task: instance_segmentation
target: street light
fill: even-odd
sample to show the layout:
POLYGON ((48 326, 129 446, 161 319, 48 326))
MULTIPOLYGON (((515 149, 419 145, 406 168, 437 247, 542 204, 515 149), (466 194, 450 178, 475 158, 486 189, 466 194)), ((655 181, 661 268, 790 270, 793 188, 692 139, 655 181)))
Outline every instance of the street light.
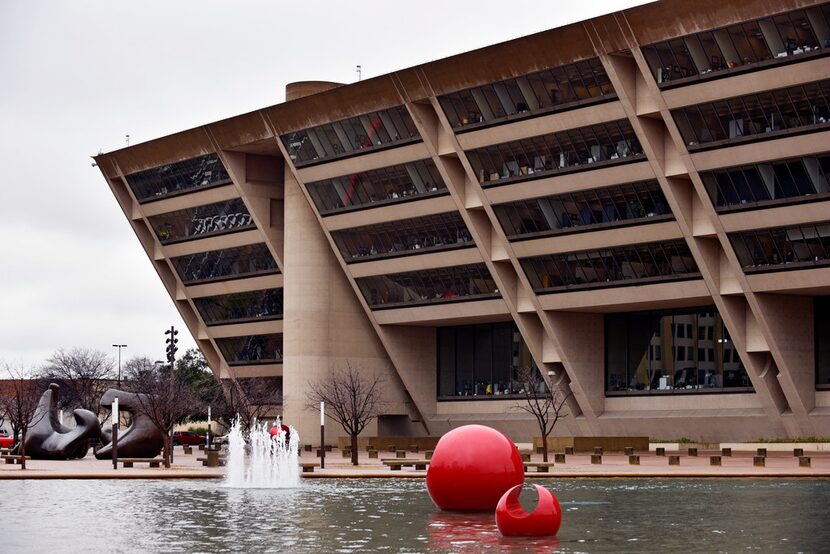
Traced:
POLYGON ((118 388, 121 389, 121 352, 122 348, 126 348, 128 346, 125 344, 115 344, 111 345, 115 348, 118 348, 118 388))

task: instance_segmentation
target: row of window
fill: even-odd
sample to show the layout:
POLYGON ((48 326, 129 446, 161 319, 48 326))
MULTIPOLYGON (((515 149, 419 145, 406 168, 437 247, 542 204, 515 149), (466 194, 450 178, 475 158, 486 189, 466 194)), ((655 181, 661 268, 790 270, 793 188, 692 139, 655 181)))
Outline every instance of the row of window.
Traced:
POLYGON ((446 187, 434 163, 430 160, 422 160, 309 183, 307 188, 317 208, 322 215, 326 215, 364 207, 369 207, 406 201, 412 199, 447 193, 446 187))
POLYGON ((484 186, 502 184, 520 179, 545 176, 559 172, 592 167, 592 164, 622 162, 643 155, 642 149, 628 121, 620 120, 607 123, 557 132, 501 144, 493 145, 468 151, 467 156, 479 180, 484 186))
POLYGON ((830 264, 830 222, 826 221, 818 223, 753 230, 728 234, 743 269, 748 273, 761 272, 782 269, 805 269, 830 264))
POLYGON ((194 299, 196 307, 207 325, 215 325, 279 319, 283 318, 283 288, 260 290, 198 298, 194 299))
POLYGON ((459 213, 453 212, 353 228, 332 232, 332 237, 347 263, 394 256, 410 253, 419 253, 471 246, 473 241, 459 213))
POLYGON ((629 282, 641 283, 664 280, 691 279, 699 276, 698 268, 684 239, 621 246, 576 252, 543 255, 519 260, 534 290, 540 293, 551 292, 568 288, 591 288, 629 282))
POLYGON ((242 199, 237 198, 228 201, 175 211, 149 217, 149 222, 163 245, 191 239, 224 234, 229 232, 254 228, 255 224, 242 199))
POLYGON ((141 203, 195 190, 231 183, 230 177, 216 153, 164 165, 124 176, 137 199, 141 203))
POLYGON ((830 80, 817 82, 737 97, 673 110, 672 114, 684 140, 691 150, 720 142, 826 124, 830 122, 830 80))
POLYGON ((264 334, 251 336, 222 338, 216 339, 216 343, 225 360, 230 366, 275 363, 282 363, 283 334, 264 334))
POLYGON ((189 284, 262 274, 279 273, 279 269, 273 257, 265 244, 261 243, 251 245, 211 251, 175 257, 171 260, 179 276, 185 284, 189 284))
POLYGON ((614 89, 599 59, 593 58, 586 60, 467 89, 442 96, 437 98, 450 123, 454 128, 467 129, 498 122, 552 111, 581 104, 604 97, 609 99, 614 97, 614 89))
POLYGON ((830 3, 755 20, 739 23, 726 27, 684 36, 642 47, 642 51, 659 85, 664 87, 704 78, 712 78, 737 70, 777 63, 784 63, 811 55, 822 55, 830 50, 830 3))
POLYGON ((634 224, 646 221, 659 221, 671 217, 671 213, 657 180, 648 182, 627 184, 494 205, 494 211, 508 238, 514 240, 592 229, 624 223, 634 224))
POLYGON ((420 139, 420 136, 405 106, 399 106, 361 115, 286 134, 280 137, 293 163, 299 167, 396 144, 420 139))
POLYGON ((798 200, 822 200, 830 191, 830 154, 786 159, 700 173, 701 178, 713 203, 718 211, 727 211, 757 207, 761 205, 798 200))

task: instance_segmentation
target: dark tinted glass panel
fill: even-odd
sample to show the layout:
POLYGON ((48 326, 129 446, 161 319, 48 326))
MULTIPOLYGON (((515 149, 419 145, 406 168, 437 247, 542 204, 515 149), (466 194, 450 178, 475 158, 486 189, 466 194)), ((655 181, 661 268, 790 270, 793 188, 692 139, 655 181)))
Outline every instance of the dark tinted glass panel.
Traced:
POLYGON ((511 323, 496 323, 470 326, 447 327, 438 329, 438 370, 439 396, 446 399, 456 397, 474 397, 479 400, 507 398, 511 395, 524 395, 523 384, 518 374, 522 368, 537 368, 515 324, 511 323))
POLYGON ((368 304, 374 308, 381 308, 447 302, 469 299, 498 297, 499 293, 484 263, 419 271, 361 278, 355 279, 368 304))
POLYGON ((638 244, 578 252, 549 255, 522 259, 521 263, 534 290, 541 293, 559 291, 571 288, 593 288, 632 283, 694 278, 700 276, 696 264, 684 240, 673 240, 661 242, 638 244))
POLYGON ((283 289, 268 289, 208 297, 195 298, 194 302, 200 314, 208 325, 271 319, 281 319, 283 315, 283 289))
POLYGON ((466 153, 481 183, 485 185, 505 184, 514 180, 545 176, 553 173, 593 168, 597 166, 634 160, 642 156, 643 152, 628 121, 622 120, 604 124, 568 130, 473 150, 466 153))
POLYGON ((278 273, 279 270, 275 261, 265 244, 256 244, 233 248, 206 252, 172 258, 173 265, 184 283, 190 283, 268 273, 278 273))
POLYGON ((308 183, 307 187, 317 208, 322 215, 349 210, 401 202, 418 198, 447 193, 445 185, 437 169, 431 160, 423 160, 360 173, 308 183))
POLYGON ((824 55, 830 51, 830 26, 828 22, 828 4, 809 8, 690 35, 645 46, 641 48, 659 86, 669 86, 703 78, 711 78, 732 72, 775 64, 792 62, 809 57, 824 55))
POLYGON ((750 391, 752 387, 737 351, 722 320, 714 306, 700 308, 606 315, 605 320, 606 377, 606 391, 613 393, 693 393, 750 391))
POLYGON ((374 149, 395 144, 416 140, 420 137, 408 112, 404 106, 378 111, 283 135, 281 138, 295 166, 299 167, 330 159, 357 154, 374 149))
POLYGON ((125 176, 139 203, 206 187, 230 183, 230 177, 216 154, 209 154, 200 157, 161 166, 125 176))
POLYGON ((255 227, 251 217, 242 199, 234 199, 229 201, 171 212, 150 217, 149 220, 160 241, 164 244, 221 234, 255 227))
POLYGON ((828 176, 830 169, 830 155, 824 154, 816 156, 780 160, 759 164, 729 168, 708 172, 701 172, 701 177, 712 201, 719 211, 753 208, 766 205, 791 201, 807 201, 824 200, 830 191, 828 176))
POLYGON ((280 363, 282 359, 282 346, 283 338, 281 334, 268 334, 242 337, 220 338, 215 340, 228 365, 244 365, 262 363, 280 363))
POLYGON ((830 221, 796 226, 762 229, 728 234, 729 238, 743 267, 746 272, 760 272, 787 269, 807 269, 818 266, 826 266, 830 261, 830 221))
POLYGON ((824 388, 830 388, 830 297, 825 296, 816 298, 814 304, 815 338, 816 372, 816 382, 819 387, 824 388))
POLYGON ((410 253, 419 253, 473 246, 473 241, 460 215, 456 212, 396 221, 332 232, 333 237, 346 261, 351 262, 394 256, 410 253))
POLYGON ((709 145, 726 145, 733 141, 749 138, 761 138, 765 136, 777 136, 786 131, 823 130, 830 121, 830 80, 818 82, 739 97, 672 110, 672 114, 690 150, 709 145))
POLYGON ((497 205, 492 206, 509 239, 518 239, 564 233, 616 225, 626 222, 631 223, 664 220, 672 215, 657 181, 650 181, 570 193, 497 205))
POLYGON ((610 99, 615 97, 613 88, 599 58, 582 61, 460 91, 440 97, 439 101, 451 125, 455 128, 472 128, 485 124, 524 117, 579 105, 602 98, 610 99))

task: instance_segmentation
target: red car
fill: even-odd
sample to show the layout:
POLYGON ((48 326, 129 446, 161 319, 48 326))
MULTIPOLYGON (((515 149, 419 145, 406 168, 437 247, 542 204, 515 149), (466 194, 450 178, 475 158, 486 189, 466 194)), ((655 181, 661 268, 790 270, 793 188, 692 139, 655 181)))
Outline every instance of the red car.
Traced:
POLYGON ((207 443, 204 435, 200 435, 189 431, 173 432, 173 445, 198 445, 207 443))
POLYGON ((0 448, 11 448, 14 443, 14 438, 7 433, 4 429, 0 431, 0 448))

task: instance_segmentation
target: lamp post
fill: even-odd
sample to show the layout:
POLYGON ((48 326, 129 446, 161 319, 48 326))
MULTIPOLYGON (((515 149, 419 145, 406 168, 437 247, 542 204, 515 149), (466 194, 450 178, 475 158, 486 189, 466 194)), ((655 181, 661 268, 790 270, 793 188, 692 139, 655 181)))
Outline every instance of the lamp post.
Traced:
POLYGON ((121 385, 121 352, 122 348, 126 348, 128 346, 125 344, 112 344, 113 347, 118 349, 118 376, 117 383, 120 391, 121 385))
POLYGON ((112 404, 112 455, 113 469, 117 471, 117 455, 119 408, 119 404, 118 397, 115 398, 112 404))
POLYGON ((321 462, 320 464, 320 468, 323 469, 325 468, 325 454, 326 450, 325 445, 325 423, 324 406, 324 402, 320 401, 320 418, 321 434, 320 457, 321 462))

